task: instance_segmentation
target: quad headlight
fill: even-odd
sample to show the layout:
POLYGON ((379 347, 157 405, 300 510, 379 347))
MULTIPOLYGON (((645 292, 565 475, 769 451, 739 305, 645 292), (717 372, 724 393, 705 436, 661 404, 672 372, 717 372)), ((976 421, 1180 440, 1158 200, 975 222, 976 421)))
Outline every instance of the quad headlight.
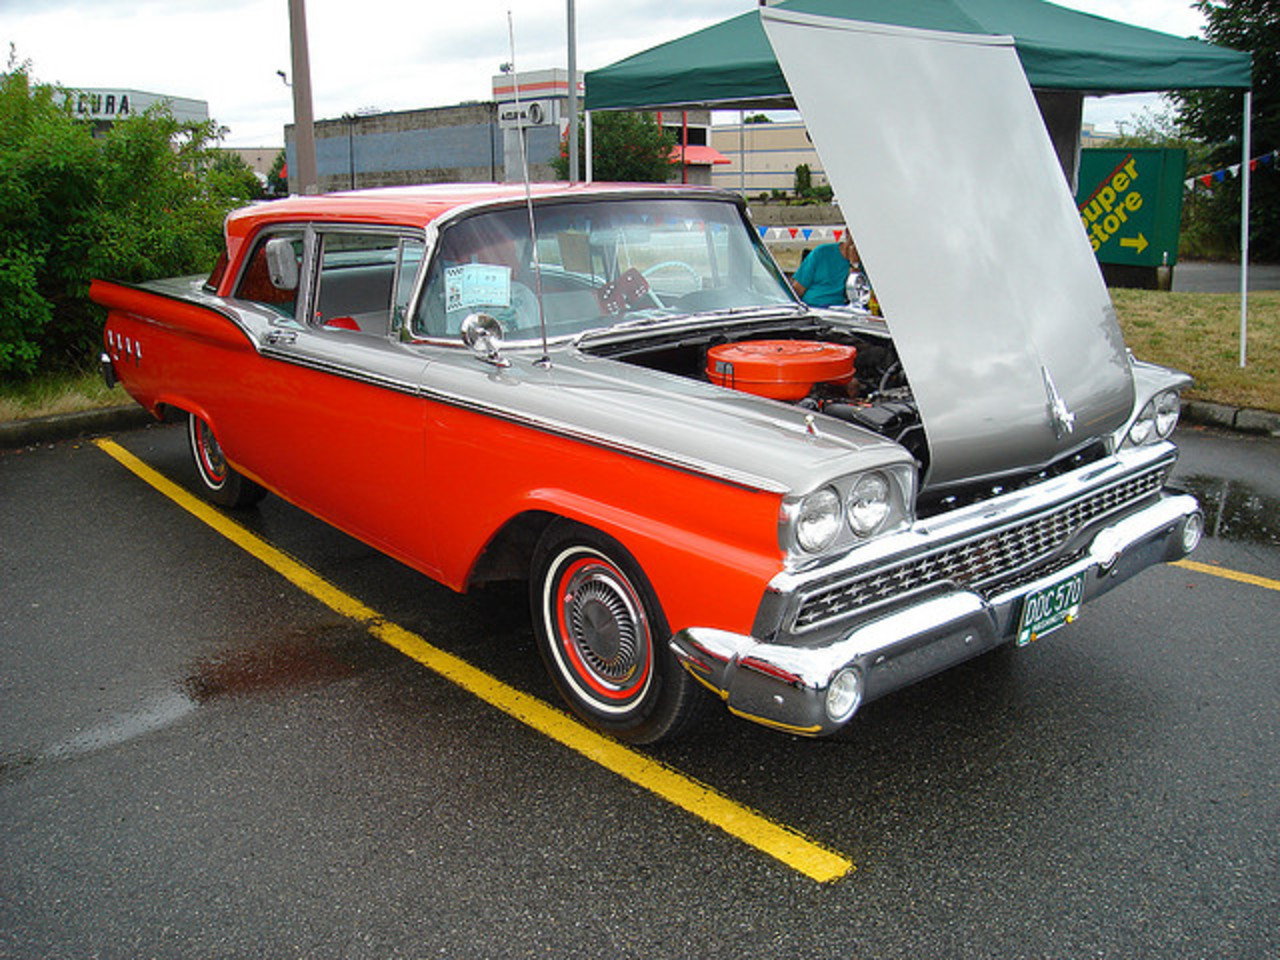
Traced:
POLYGON ((879 532, 893 511, 891 482, 887 476, 877 471, 862 475, 853 486, 847 499, 848 519, 849 525, 855 534, 863 538, 870 537, 879 532))
POLYGON ((1154 443, 1166 438, 1174 431, 1180 416, 1181 403, 1179 393, 1171 390, 1159 393, 1144 406, 1141 412, 1130 428, 1127 437, 1128 444, 1138 446, 1154 443))
POLYGON ((825 487, 805 496, 800 503, 795 523, 796 541, 806 553, 820 553, 829 547, 840 533, 843 514, 841 500, 837 491, 830 487, 825 487))
POLYGON ((897 464, 848 476, 784 504, 782 519, 782 541, 786 551, 798 560, 812 558, 839 548, 847 548, 872 537, 906 527, 911 522, 915 479, 914 470, 908 465, 897 464))
POLYGON ((1171 391, 1166 391, 1157 396, 1154 400, 1154 421, 1157 434, 1162 438, 1168 438, 1176 427, 1180 417, 1181 407, 1181 400, 1177 392, 1171 391))

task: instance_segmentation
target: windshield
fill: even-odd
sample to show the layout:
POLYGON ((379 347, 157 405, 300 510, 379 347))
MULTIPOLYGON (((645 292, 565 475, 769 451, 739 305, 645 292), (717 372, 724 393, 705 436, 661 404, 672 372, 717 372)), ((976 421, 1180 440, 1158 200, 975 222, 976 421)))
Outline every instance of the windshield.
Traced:
MULTIPOLYGON (((534 206, 543 308, 549 337, 569 336, 618 323, 677 316, 693 312, 749 308, 794 303, 788 287, 757 236, 731 202, 701 198, 659 197, 549 203, 534 206)), ((449 225, 443 232, 413 324, 414 335, 432 337, 456 335, 468 313, 486 313, 496 317, 511 341, 539 338, 538 300, 527 209, 515 207, 476 214, 449 225)))

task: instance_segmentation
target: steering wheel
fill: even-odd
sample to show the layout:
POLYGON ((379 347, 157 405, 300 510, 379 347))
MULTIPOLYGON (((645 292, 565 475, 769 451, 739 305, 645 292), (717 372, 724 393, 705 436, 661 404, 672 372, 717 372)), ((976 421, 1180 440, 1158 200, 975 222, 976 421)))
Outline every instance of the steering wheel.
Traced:
MULTIPOLYGON (((672 260, 666 260, 650 266, 642 271, 642 275, 647 280, 654 274, 668 268, 677 268, 685 272, 692 278, 694 286, 690 293, 703 289, 703 280, 701 274, 694 268, 684 261, 672 260)), ((660 306, 664 305, 653 290, 651 285, 650 294, 660 306)))

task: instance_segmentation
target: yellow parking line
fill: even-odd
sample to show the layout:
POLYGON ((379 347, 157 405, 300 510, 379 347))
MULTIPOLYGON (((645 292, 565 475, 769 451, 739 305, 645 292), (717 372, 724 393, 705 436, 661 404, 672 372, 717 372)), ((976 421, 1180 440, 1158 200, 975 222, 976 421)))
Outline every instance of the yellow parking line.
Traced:
POLYGON ((835 881, 855 869, 851 860, 735 801, 711 787, 592 730, 547 703, 519 691, 381 616, 301 563, 178 486, 112 440, 95 440, 98 447, 162 494, 332 610, 363 624, 374 636, 505 713, 606 768, 821 883, 835 881))
POLYGON ((1273 590, 1280 591, 1280 580, 1272 579, 1186 559, 1173 562, 1174 566, 1206 574, 1273 590))

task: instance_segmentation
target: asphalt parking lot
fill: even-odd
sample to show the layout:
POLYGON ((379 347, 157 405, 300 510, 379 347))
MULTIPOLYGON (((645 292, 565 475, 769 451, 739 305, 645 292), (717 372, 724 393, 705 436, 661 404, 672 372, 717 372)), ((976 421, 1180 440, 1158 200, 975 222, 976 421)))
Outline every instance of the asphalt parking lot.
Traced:
MULTIPOLYGON (((0 453, 0 817, 0 957, 533 957, 751 957, 1268 958, 1280 955, 1280 660, 1280 441, 1184 429, 1178 479, 1205 503, 1210 535, 1188 566, 1157 568, 1087 608, 1080 622, 1024 650, 1003 650, 869 706, 839 738, 813 743, 757 728, 712 709, 694 734, 639 757, 848 862, 852 869, 826 882, 596 761, 385 643, 390 623, 533 701, 556 702, 538 663, 522 590, 504 586, 459 597, 273 498, 236 517, 247 537, 233 542, 88 441, 0 453), (322 584, 309 594, 244 548, 257 537, 306 566, 322 584), (329 596, 351 597, 376 615, 365 621, 335 612, 329 596)), ((190 485, 183 432, 160 427, 118 435, 118 444, 179 485, 190 485)))

